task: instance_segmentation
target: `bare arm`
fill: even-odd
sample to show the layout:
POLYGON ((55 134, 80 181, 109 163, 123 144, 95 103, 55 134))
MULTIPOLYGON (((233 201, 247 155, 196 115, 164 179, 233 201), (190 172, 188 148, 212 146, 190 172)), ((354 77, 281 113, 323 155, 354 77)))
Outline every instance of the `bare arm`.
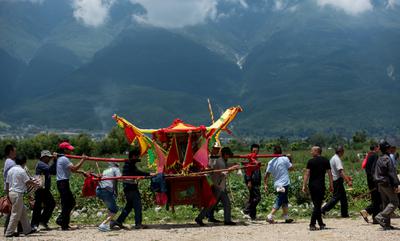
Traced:
POLYGON ((341 169, 340 171, 339 169, 339 174, 347 184, 347 185, 352 186, 352 182, 350 177, 345 175, 345 173, 343 169, 341 169))
POLYGON ((333 177, 330 169, 329 169, 325 172, 327 172, 329 179, 330 187, 329 185, 330 192, 333 192, 333 177))
POLYGON ((268 192, 268 180, 270 173, 267 172, 265 176, 264 177, 264 191, 267 192, 268 192))
POLYGON ((310 169, 306 169, 303 179, 303 185, 302 190, 305 194, 307 191, 307 185, 309 180, 310 174, 310 169))
POLYGON ((77 173, 81 173, 83 172, 78 172, 78 171, 85 161, 86 160, 86 156, 84 154, 83 157, 76 165, 70 165, 69 167, 71 171, 72 172, 77 173))
POLYGON ((6 183, 5 189, 5 193, 8 197, 9 189, 9 183, 6 183))

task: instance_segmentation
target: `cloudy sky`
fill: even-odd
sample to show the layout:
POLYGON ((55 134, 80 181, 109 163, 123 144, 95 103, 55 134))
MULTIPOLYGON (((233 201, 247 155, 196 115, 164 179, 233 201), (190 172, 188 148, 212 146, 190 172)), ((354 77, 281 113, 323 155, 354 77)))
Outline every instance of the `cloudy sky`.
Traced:
MULTIPOLYGON (((247 9, 252 0, 128 0, 133 4, 140 4, 146 10, 146 14, 142 15, 132 15, 133 20, 143 23, 166 28, 178 28, 186 26, 201 24, 208 20, 215 20, 219 15, 217 7, 219 2, 229 2, 245 9, 247 9)), ((69 0, 71 3, 73 15, 77 21, 89 27, 97 27, 102 25, 110 18, 109 14, 110 10, 118 0, 69 0)), ((308 0, 313 2, 318 6, 322 8, 333 8, 354 16, 373 10, 372 0, 308 0)), ((271 3, 275 10, 284 10, 290 0, 264 0, 271 3)), ((387 8, 393 8, 400 5, 400 0, 381 0, 386 2, 387 8)), ((15 2, 28 1, 40 4, 44 1, 52 1, 50 0, 0 0, 1 1, 13 1, 15 2)), ((295 11, 295 8, 290 9, 295 11)))

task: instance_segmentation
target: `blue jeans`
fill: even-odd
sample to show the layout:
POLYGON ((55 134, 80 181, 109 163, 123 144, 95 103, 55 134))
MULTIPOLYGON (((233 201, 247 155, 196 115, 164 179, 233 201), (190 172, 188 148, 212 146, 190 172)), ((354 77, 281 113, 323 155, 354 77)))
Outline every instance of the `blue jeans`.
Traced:
POLYGON ((137 187, 135 188, 131 188, 127 187, 129 188, 124 188, 124 192, 126 200, 126 204, 120 215, 116 221, 121 224, 125 221, 126 218, 132 210, 133 208, 135 212, 135 226, 140 226, 142 223, 142 209, 141 198, 140 193, 137 187))
POLYGON ((99 188, 99 186, 96 190, 96 196, 103 201, 110 212, 114 214, 118 212, 118 207, 115 200, 115 197, 113 192, 107 189, 99 188))
POLYGON ((289 184, 288 186, 284 186, 285 190, 285 192, 278 192, 277 195, 275 202, 273 206, 274 209, 279 209, 281 207, 288 207, 289 202, 288 200, 288 196, 289 184))

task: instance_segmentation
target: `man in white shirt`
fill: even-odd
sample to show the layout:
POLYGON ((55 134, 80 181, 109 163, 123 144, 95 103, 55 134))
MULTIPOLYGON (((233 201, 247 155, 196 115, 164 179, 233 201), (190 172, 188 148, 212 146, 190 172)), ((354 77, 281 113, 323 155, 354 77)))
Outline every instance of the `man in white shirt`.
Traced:
POLYGON ((16 157, 16 165, 9 170, 6 181, 6 189, 10 200, 12 204, 12 208, 10 218, 5 235, 7 237, 11 237, 18 236, 18 233, 15 232, 19 222, 21 223, 24 235, 27 235, 33 232, 27 216, 27 210, 24 204, 24 194, 27 190, 27 185, 37 185, 29 177, 24 168, 26 163, 26 157, 16 157))
POLYGON ((346 192, 344 186, 344 182, 346 182, 348 186, 352 186, 352 182, 350 177, 346 176, 344 170, 341 158, 344 154, 344 150, 343 146, 338 146, 335 150, 336 154, 330 159, 330 163, 333 180, 333 184, 334 190, 333 195, 330 201, 326 205, 322 207, 321 211, 323 215, 330 210, 340 201, 341 209, 341 217, 345 218, 349 217, 348 210, 348 204, 346 192))
MULTIPOLYGON (((9 144, 7 145, 6 146, 4 152, 6 159, 4 163, 3 174, 4 185, 3 186, 5 192, 7 192, 6 185, 6 181, 8 173, 9 170, 16 165, 15 161, 16 155, 16 147, 13 145, 9 144)), ((6 215, 6 220, 4 226, 4 234, 5 234, 10 219, 10 215, 6 215)), ((19 228, 20 231, 21 227, 21 225, 19 228)))
POLYGON ((4 190, 6 190, 6 181, 8 172, 12 167, 16 165, 15 161, 16 155, 16 147, 10 144, 5 147, 5 153, 6 159, 4 165, 3 174, 4 186, 4 190))

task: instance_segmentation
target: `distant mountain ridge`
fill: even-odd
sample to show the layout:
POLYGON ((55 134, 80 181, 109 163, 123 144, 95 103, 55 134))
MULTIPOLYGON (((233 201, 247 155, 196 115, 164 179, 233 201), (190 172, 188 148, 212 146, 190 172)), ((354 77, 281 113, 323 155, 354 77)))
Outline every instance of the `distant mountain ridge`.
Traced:
POLYGON ((164 29, 134 21, 131 14, 145 11, 140 5, 133 5, 127 0, 119 1, 112 7, 109 20, 103 25, 96 28, 84 26, 73 18, 69 0, 51 0, 38 5, 27 2, 0 2, 0 72, 2 87, 0 93, 0 120, 17 125, 28 124, 58 128, 81 128, 91 130, 107 129, 114 125, 111 116, 114 112, 124 116, 144 128, 166 126, 175 118, 181 118, 190 123, 201 124, 209 122, 206 99, 211 98, 217 115, 226 107, 240 104, 244 108, 233 124, 233 129, 244 135, 273 135, 306 136, 318 131, 346 134, 362 129, 378 134, 396 133, 400 129, 399 119, 400 61, 400 6, 389 7, 386 0, 371 1, 375 9, 358 15, 352 15, 334 7, 319 7, 314 0, 296 1, 270 1, 259 0, 247 1, 247 8, 232 1, 219 1, 218 9, 221 16, 202 24, 175 29, 164 29))

